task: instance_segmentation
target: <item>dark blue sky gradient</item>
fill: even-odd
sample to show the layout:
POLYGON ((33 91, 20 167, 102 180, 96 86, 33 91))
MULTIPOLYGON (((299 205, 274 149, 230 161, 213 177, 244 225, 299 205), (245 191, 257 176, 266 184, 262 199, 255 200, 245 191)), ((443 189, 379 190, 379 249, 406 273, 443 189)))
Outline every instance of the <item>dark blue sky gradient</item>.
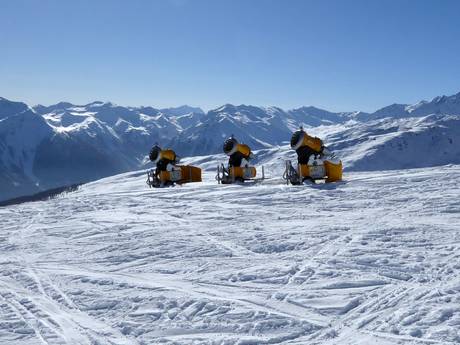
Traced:
POLYGON ((48 104, 63 100, 83 104, 95 100, 109 100, 122 105, 151 105, 161 107, 185 104, 196 105, 209 109, 225 103, 263 105, 277 105, 288 109, 302 105, 314 105, 333 110, 360 110, 371 111, 391 103, 410 103, 444 94, 449 95, 460 91, 460 1, 452 0, 373 0, 336 1, 280 0, 172 0, 156 1, 80 0, 76 1, 48 0, 0 0, 0 96, 35 104, 40 103, 48 104))

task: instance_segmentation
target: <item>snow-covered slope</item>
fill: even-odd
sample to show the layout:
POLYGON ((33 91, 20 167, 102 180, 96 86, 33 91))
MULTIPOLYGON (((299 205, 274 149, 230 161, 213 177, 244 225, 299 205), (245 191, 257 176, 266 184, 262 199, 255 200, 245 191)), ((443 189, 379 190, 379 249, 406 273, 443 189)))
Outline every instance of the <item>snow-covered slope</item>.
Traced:
MULTIPOLYGON (((49 201, 23 204, 0 209, 0 343, 17 345, 54 344, 182 344, 387 344, 458 344, 460 340, 460 240, 460 169, 459 165, 401 171, 349 172, 343 183, 311 187, 284 185, 282 179, 274 178, 256 186, 217 185, 212 171, 204 173, 205 182, 164 189, 147 189, 143 171, 115 176, 84 185, 80 190, 49 201)), ((260 159, 268 166, 277 167, 284 150, 271 148, 260 152, 260 159)), ((211 168, 224 156, 195 157, 192 162, 211 168)))

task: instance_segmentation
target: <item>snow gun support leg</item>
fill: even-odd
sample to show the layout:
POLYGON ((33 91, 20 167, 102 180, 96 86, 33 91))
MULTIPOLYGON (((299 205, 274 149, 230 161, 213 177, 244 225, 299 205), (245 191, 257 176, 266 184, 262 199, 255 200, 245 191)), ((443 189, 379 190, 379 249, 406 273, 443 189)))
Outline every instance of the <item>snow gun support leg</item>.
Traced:
POLYGON ((289 183, 295 185, 300 184, 300 176, 298 172, 294 168, 290 160, 286 160, 288 161, 285 161, 285 165, 283 177, 286 181, 286 184, 289 185, 289 183))
POLYGON ((161 182, 159 178, 158 177, 158 172, 155 170, 157 169, 151 169, 147 171, 147 178, 146 182, 149 187, 152 188, 156 188, 161 186, 161 182))
POLYGON ((293 185, 297 185, 301 184, 302 180, 300 176, 300 171, 298 171, 293 167, 291 161, 286 159, 285 164, 285 171, 283 175, 283 179, 285 179, 287 185, 291 184, 293 185))
POLYGON ((218 184, 229 184, 235 182, 235 180, 234 176, 231 176, 228 169, 225 168, 223 164, 217 166, 217 170, 216 179, 218 182, 218 184))
POLYGON ((221 184, 222 180, 222 177, 220 165, 217 166, 217 171, 215 179, 217 180, 218 184, 221 184))

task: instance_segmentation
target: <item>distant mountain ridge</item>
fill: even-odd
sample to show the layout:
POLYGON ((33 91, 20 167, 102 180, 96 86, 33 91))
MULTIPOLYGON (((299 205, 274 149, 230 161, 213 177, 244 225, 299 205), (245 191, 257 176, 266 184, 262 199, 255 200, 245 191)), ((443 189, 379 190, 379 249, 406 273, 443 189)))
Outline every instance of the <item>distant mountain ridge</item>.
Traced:
MULTIPOLYGON (((221 152, 222 141, 232 133, 255 150, 281 145, 290 139, 292 131, 302 125, 314 134, 323 132, 327 143, 348 157, 354 157, 354 161, 349 161, 347 167, 357 169, 392 168, 451 163, 456 163, 457 159, 449 141, 438 141, 435 146, 442 151, 445 145, 449 152, 443 159, 421 160, 418 164, 392 160, 385 163, 369 157, 384 157, 389 148, 383 150, 374 135, 383 129, 388 135, 400 138, 411 132, 411 128, 417 127, 418 133, 431 133, 435 127, 438 136, 447 131, 450 140, 457 140, 458 116, 460 112, 460 94, 437 97, 430 101, 423 101, 413 105, 394 104, 371 113, 357 112, 331 112, 311 106, 288 110, 277 107, 263 107, 227 104, 205 113, 201 108, 184 105, 176 108, 126 107, 107 102, 96 101, 85 105, 76 105, 69 102, 62 102, 47 106, 39 105, 30 107, 21 102, 14 102, 0 97, 0 201, 49 189, 88 181, 145 166, 145 155, 154 143, 174 148, 180 156, 204 155, 221 152), (334 134, 328 137, 328 131, 334 134)), ((414 145, 423 145, 415 139, 406 139, 414 145)))

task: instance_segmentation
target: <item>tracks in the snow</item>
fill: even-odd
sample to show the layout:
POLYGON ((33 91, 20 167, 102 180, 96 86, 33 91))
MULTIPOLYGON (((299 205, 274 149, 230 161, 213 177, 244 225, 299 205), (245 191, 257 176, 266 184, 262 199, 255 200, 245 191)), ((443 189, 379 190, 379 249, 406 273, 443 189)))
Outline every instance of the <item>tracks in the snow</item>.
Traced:
POLYGON ((145 191, 134 177, 125 184, 104 186, 96 183, 62 199, 22 206, 0 211, 5 220, 0 244, 0 340, 13 339, 19 344, 146 344, 239 343, 320 344, 349 343, 353 335, 398 343, 433 343, 442 338, 448 345, 455 337, 456 312, 451 306, 460 296, 457 286, 460 268, 457 263, 460 235, 453 225, 458 216, 454 213, 457 201, 450 203, 458 188, 442 200, 435 198, 435 207, 430 206, 430 196, 419 184, 413 187, 396 173, 386 173, 379 177, 364 176, 334 189, 310 189, 269 185, 251 188, 240 188, 202 184, 166 190, 145 191))

